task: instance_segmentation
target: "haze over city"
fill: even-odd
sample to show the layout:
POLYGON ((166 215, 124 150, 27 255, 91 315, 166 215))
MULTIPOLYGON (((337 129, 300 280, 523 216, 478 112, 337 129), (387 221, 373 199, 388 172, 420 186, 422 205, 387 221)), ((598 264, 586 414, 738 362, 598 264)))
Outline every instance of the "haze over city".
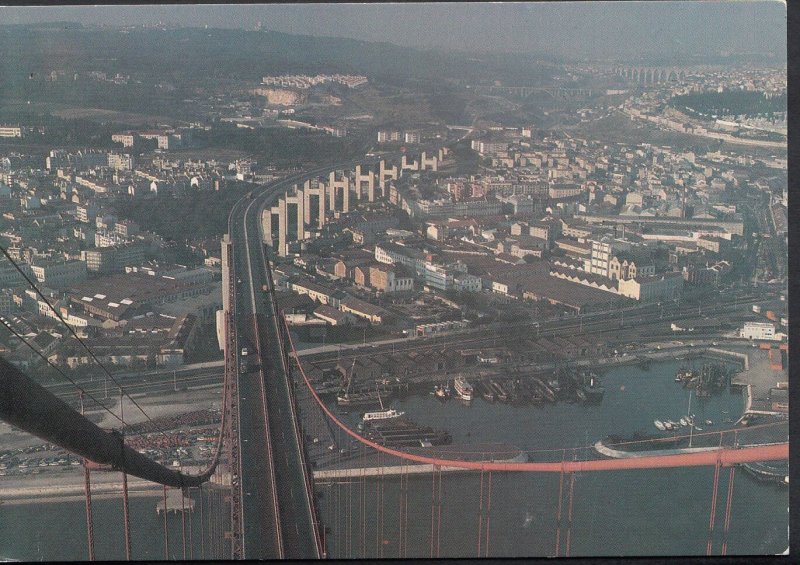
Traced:
POLYGON ((471 51, 510 52, 534 52, 564 57, 619 58, 655 57, 666 58, 682 55, 708 56, 723 53, 766 53, 776 56, 786 55, 786 7, 781 1, 739 2, 668 2, 559 2, 357 4, 240 5, 150 6, 145 9, 131 6, 110 6, 99 8, 88 6, 56 7, 0 8, 3 21, 8 24, 67 21, 85 24, 119 25, 164 24, 193 27, 212 27, 250 29, 260 20, 264 29, 296 34, 353 38, 419 48, 435 47, 471 51))

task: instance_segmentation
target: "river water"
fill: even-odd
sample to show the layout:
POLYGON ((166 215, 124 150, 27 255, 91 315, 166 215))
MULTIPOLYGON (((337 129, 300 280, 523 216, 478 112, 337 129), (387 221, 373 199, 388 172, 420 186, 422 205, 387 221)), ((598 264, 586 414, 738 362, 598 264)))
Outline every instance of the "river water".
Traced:
MULTIPOLYGON (((451 431, 454 444, 501 442, 529 451, 584 447, 612 433, 628 437, 635 432, 656 433, 652 420, 677 420, 689 410, 689 391, 673 381, 680 362, 654 363, 649 371, 633 366, 612 369, 602 379, 606 392, 602 404, 595 406, 561 403, 539 407, 488 403, 478 398, 467 404, 454 400, 443 404, 430 394, 395 400, 391 405, 416 422, 451 431)), ((714 468, 683 468, 576 474, 573 486, 573 518, 571 530, 568 524, 568 479, 564 483, 559 555, 565 555, 567 535, 570 539, 570 556, 671 555, 705 555, 708 539, 714 468)), ((431 557, 431 515, 434 486, 430 476, 411 479, 401 548, 399 479, 368 480, 365 490, 366 547, 359 542, 362 497, 360 481, 323 486, 322 515, 333 531, 328 533, 329 548, 333 557, 431 557), (377 509, 379 483, 383 483, 383 529, 377 509)), ((493 473, 488 556, 556 556, 557 517, 559 474, 493 473)), ((727 554, 778 554, 787 548, 788 488, 758 481, 742 470, 736 470, 727 543, 727 554)), ((438 525, 438 555, 445 557, 477 557, 480 527, 481 555, 486 555, 486 506, 488 502, 488 477, 484 477, 484 513, 480 515, 480 474, 443 474, 441 506, 433 504, 438 525)), ((707 432, 741 416, 744 402, 741 394, 725 392, 700 401, 692 397, 691 411, 699 422, 713 421, 707 432)), ((719 556, 724 539, 724 519, 729 469, 721 470, 712 551, 719 556)), ((536 459, 573 458, 572 450, 537 454, 536 459)), ((354 423, 359 415, 344 416, 354 423)))
MULTIPOLYGON (((491 502, 489 506, 489 476, 484 477, 482 512, 480 474, 442 474, 440 503, 431 504, 434 486, 430 476, 409 479, 405 519, 401 537, 401 491, 398 477, 320 485, 320 516, 329 529, 326 538, 330 557, 430 557, 476 557, 480 538, 480 554, 494 556, 555 556, 556 535, 559 531, 558 555, 566 555, 568 537, 571 556, 670 555, 705 555, 708 540, 713 478, 713 468, 676 469, 587 473, 576 474, 573 486, 573 520, 568 521, 569 478, 563 482, 562 522, 557 525, 559 474, 493 473, 491 481, 491 502), (383 515, 378 513, 381 490, 383 515)), ((391 404, 419 423, 450 430, 455 444, 503 442, 527 450, 568 449, 563 456, 572 457, 571 449, 587 446, 610 433, 627 436, 637 431, 654 433, 653 419, 678 419, 688 411, 688 391, 672 381, 679 362, 653 364, 648 372, 637 367, 616 367, 602 378, 607 393, 599 406, 560 403, 541 407, 489 404, 478 398, 468 405, 455 401, 443 404, 426 394, 396 400, 391 404)), ((28 505, 0 505, 0 556, 29 560, 86 560, 85 516, 82 501, 28 505)), ((736 470, 728 541, 727 554, 776 554, 787 548, 788 488, 757 481, 744 471, 736 470)), ((156 497, 131 498, 132 547, 134 559, 162 559, 164 555, 163 518, 155 516, 156 497)), ((121 500, 94 500, 96 552, 98 559, 124 559, 121 500)), ((692 411, 700 422, 710 418, 716 424, 740 416, 744 402, 740 394, 724 392, 702 402, 692 399, 692 411)), ((209 530, 219 526, 209 523, 207 492, 205 519, 199 520, 199 497, 193 524, 193 558, 202 556, 201 534, 205 539, 206 557, 223 554, 209 544, 209 530)), ((724 519, 728 469, 721 470, 715 528, 712 537, 712 553, 719 556, 724 538, 724 519)), ((179 516, 169 516, 170 557, 182 558, 182 524, 179 516)))

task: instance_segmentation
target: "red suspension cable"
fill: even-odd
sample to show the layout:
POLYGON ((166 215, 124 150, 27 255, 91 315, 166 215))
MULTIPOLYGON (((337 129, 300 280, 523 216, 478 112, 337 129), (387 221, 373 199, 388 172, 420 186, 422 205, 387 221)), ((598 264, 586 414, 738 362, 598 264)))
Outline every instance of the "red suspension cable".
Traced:
POLYGON ((719 480, 720 468, 721 466, 719 462, 715 466, 713 485, 713 489, 711 505, 711 509, 709 523, 709 529, 706 553, 707 557, 711 555, 713 542, 713 535, 717 505, 717 501, 719 480))
POLYGON ((563 489, 564 473, 563 468, 559 478, 559 489, 557 511, 557 523, 555 543, 555 549, 554 556, 559 558, 560 548, 560 541, 561 519, 562 507, 563 493, 563 489))
POLYGON ((729 473, 728 486, 726 504, 724 527, 723 542, 721 553, 724 557, 727 553, 728 536, 731 513, 733 491, 735 467, 731 466, 729 473))
POLYGON ((573 517, 573 499, 575 476, 574 472, 570 474, 570 482, 568 494, 568 514, 567 531, 565 545, 565 557, 570 557, 572 523, 573 517))

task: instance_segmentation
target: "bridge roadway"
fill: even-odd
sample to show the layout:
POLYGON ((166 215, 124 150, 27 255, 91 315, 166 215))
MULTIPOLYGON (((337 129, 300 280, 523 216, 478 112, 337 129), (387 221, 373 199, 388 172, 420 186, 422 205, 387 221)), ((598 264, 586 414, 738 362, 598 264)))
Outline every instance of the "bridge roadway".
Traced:
POLYGON ((290 383, 283 363, 272 291, 261 231, 261 213, 264 208, 293 185, 338 168, 352 167, 360 160, 313 169, 255 189, 252 197, 243 199, 236 203, 229 217, 229 232, 233 246, 234 298, 232 302, 237 338, 237 366, 242 363, 241 348, 246 347, 253 352, 247 357, 257 357, 258 363, 253 362, 249 372, 239 375, 240 453, 240 475, 243 557, 247 559, 289 558, 294 559, 318 558, 324 549, 318 546, 315 526, 310 473, 306 466, 295 410, 290 394, 290 383), (265 284, 271 292, 263 292, 265 284))

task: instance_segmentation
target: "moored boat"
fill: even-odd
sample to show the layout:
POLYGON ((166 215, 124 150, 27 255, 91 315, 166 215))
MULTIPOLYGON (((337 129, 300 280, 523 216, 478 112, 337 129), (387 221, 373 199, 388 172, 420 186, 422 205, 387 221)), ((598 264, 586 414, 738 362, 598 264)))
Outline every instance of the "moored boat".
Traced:
POLYGON ((667 430, 664 424, 664 423, 659 420, 654 420, 654 424, 657 429, 661 431, 667 430))
POLYGON ((394 409, 388 409, 386 410, 363 413, 362 421, 365 422, 376 420, 382 420, 400 417, 405 413, 394 409))
POLYGON ((454 384, 454 388, 459 397, 464 400, 471 400, 473 395, 473 388, 466 380, 463 376, 460 376, 455 379, 454 384))

